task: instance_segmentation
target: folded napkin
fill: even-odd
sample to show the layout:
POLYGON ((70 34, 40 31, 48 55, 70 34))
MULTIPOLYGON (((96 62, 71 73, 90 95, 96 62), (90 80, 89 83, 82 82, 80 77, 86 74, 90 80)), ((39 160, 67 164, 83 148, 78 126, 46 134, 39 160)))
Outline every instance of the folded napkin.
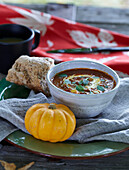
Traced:
MULTIPOLYGON (((69 139, 70 140, 74 140, 80 143, 83 143, 96 140, 105 140, 114 141, 118 142, 129 143, 129 78, 122 78, 121 80, 119 89, 111 104, 98 116, 94 118, 86 119, 77 119, 77 126, 74 133, 73 134, 69 139)), ((11 133, 19 129, 20 129, 25 132, 28 133, 25 128, 24 123, 24 117, 26 112, 31 105, 38 103, 51 102, 54 100, 51 98, 47 98, 44 94, 40 93, 36 94, 32 91, 31 90, 29 97, 26 99, 20 99, 16 98, 8 99, 0 101, 0 141, 1 141, 11 133)))

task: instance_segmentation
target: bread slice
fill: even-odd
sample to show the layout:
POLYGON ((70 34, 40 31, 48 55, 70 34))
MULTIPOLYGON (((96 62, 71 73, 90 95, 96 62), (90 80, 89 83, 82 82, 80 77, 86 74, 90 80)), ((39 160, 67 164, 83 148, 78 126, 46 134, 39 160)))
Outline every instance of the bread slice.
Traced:
POLYGON ((50 58, 44 57, 30 57, 26 55, 23 55, 17 59, 10 70, 9 70, 7 75, 6 80, 12 82, 16 84, 23 85, 38 92, 38 91, 43 92, 46 96, 50 96, 50 92, 46 81, 46 76, 48 72, 48 70, 54 66, 54 60, 50 58))

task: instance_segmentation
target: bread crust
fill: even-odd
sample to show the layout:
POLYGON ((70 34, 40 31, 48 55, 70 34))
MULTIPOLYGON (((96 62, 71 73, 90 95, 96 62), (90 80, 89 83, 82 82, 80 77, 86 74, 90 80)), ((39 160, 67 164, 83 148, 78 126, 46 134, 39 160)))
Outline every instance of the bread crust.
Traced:
POLYGON ((54 66, 54 60, 50 58, 44 57, 30 57, 26 55, 23 55, 17 59, 10 70, 9 69, 8 73, 6 77, 6 80, 14 83, 19 85, 23 85, 29 88, 30 89, 32 89, 37 92, 43 92, 46 96, 50 96, 50 92, 46 81, 46 76, 48 72, 48 70, 54 66))

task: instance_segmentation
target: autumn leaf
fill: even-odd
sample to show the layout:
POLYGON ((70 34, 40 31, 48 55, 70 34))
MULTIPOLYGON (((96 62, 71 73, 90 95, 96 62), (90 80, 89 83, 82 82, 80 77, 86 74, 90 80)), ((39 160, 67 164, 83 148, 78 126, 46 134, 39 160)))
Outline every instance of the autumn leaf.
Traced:
POLYGON ((28 164, 23 167, 18 169, 19 170, 27 170, 35 163, 33 162, 32 162, 28 164))
POLYGON ((0 161, 1 165, 6 169, 4 170, 15 170, 16 169, 16 165, 13 163, 9 163, 5 161, 1 160, 0 161))
MULTIPOLYGON (((1 160, 0 161, 1 165, 3 166, 5 170, 16 170, 16 165, 13 163, 9 163, 5 161, 1 160)), ((34 163, 35 162, 30 162, 30 163, 20 168, 17 169, 19 170, 28 170, 34 163)))

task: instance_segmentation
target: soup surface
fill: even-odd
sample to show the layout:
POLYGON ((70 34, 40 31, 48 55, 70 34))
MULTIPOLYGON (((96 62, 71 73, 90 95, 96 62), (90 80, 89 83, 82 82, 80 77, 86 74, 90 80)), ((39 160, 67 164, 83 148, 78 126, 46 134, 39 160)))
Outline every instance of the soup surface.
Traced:
POLYGON ((0 38, 0 42, 7 43, 15 43, 23 41, 23 40, 24 39, 20 38, 15 37, 17 38, 13 37, 9 37, 5 38, 0 38))
POLYGON ((76 68, 78 69, 72 69, 63 71, 55 75, 51 80, 53 84, 59 88, 68 92, 79 94, 94 94, 103 93, 109 91, 115 87, 116 86, 116 82, 115 81, 111 76, 104 72, 94 69, 76 68))

